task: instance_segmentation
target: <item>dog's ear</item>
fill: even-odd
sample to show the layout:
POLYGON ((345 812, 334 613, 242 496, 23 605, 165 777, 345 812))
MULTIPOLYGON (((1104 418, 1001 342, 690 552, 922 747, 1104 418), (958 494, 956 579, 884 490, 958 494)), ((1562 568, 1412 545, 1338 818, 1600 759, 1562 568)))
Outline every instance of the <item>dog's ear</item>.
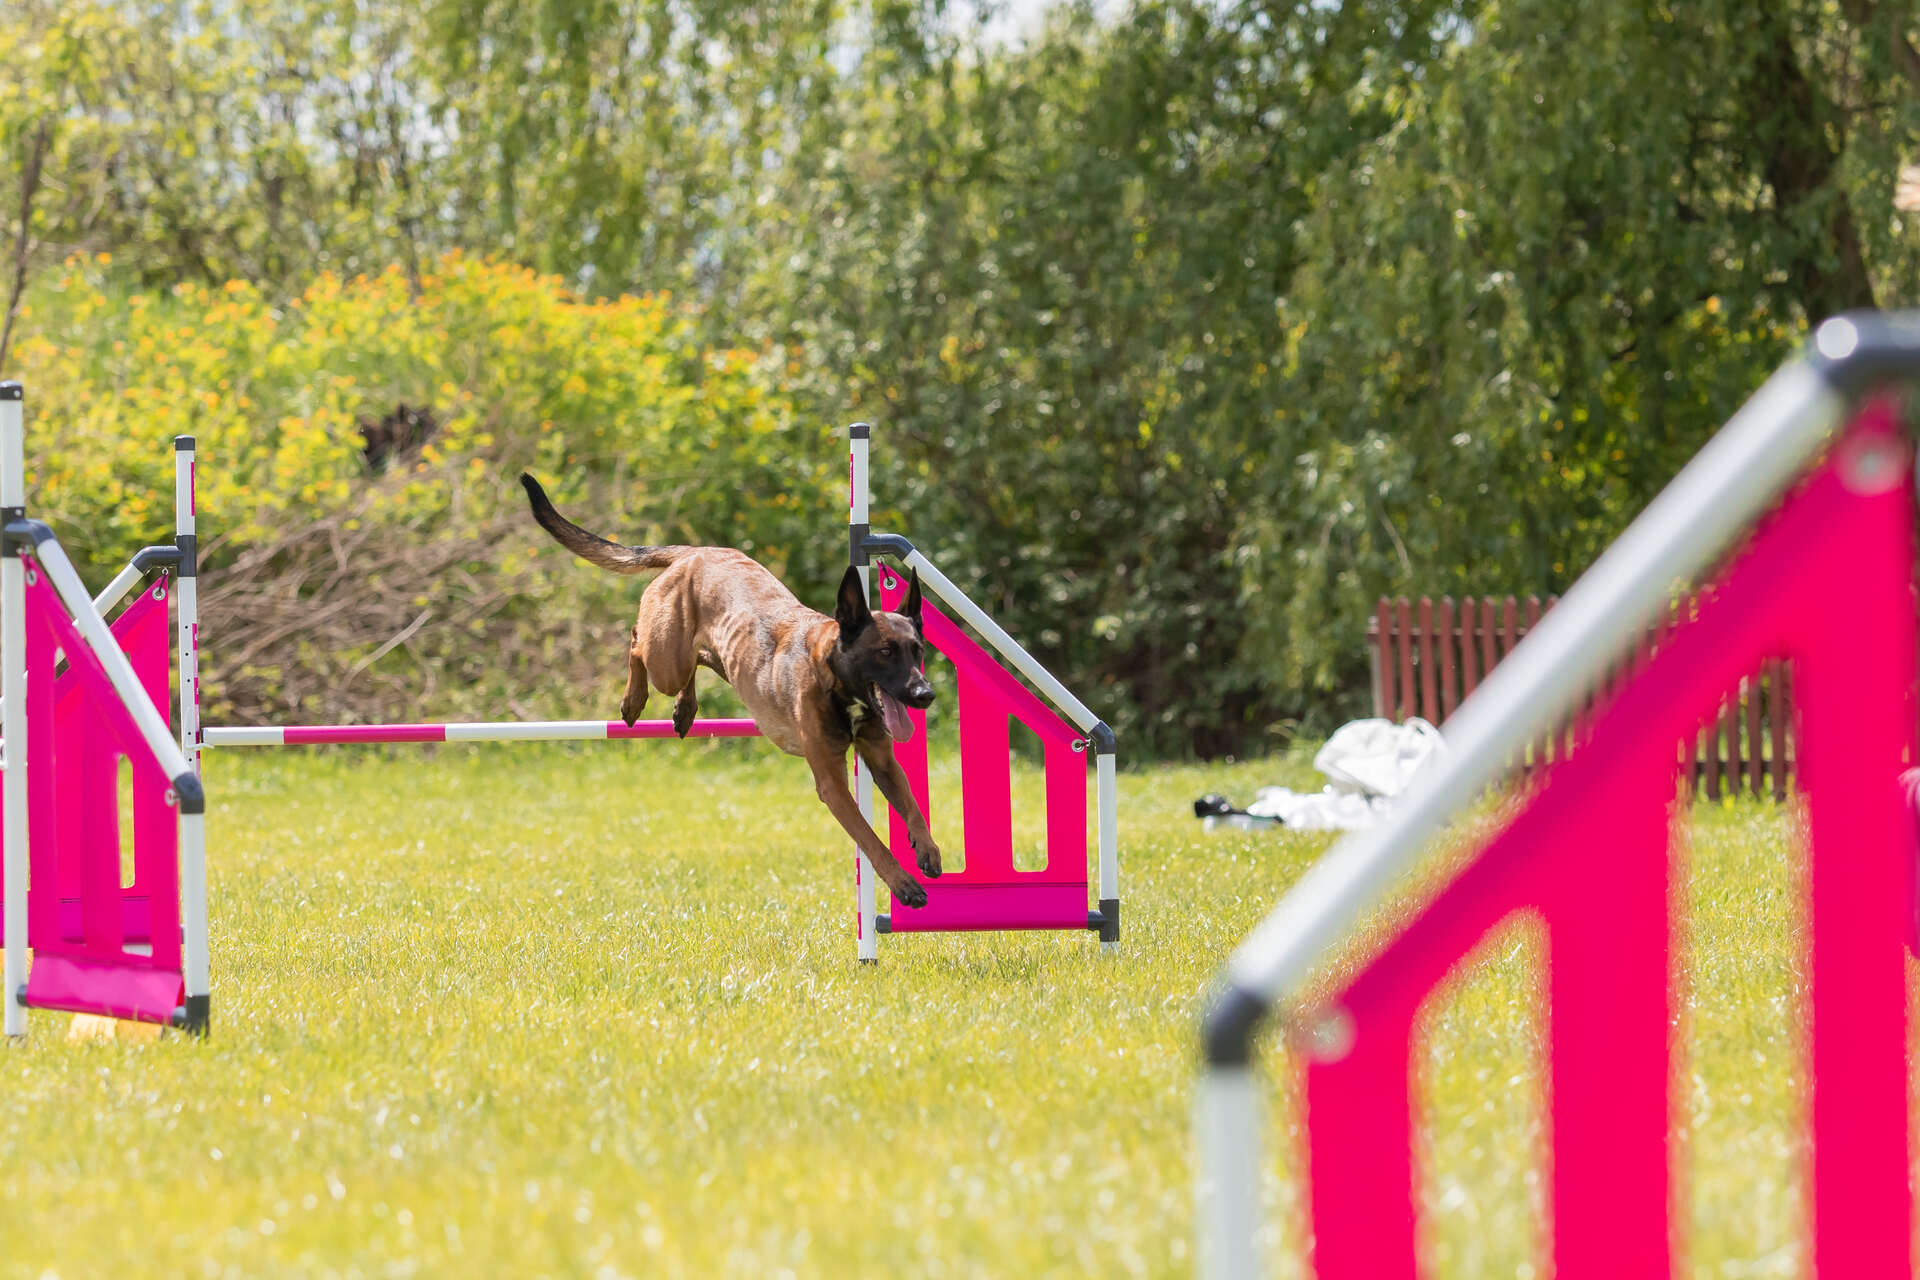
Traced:
POLYGON ((872 615, 864 593, 861 571, 851 564, 844 574, 838 590, 835 618, 839 625, 841 643, 849 643, 872 622, 872 615))
POLYGON ((925 635, 923 620, 922 594, 916 568, 911 571, 910 588, 902 612, 913 624, 917 635, 923 640, 925 635))

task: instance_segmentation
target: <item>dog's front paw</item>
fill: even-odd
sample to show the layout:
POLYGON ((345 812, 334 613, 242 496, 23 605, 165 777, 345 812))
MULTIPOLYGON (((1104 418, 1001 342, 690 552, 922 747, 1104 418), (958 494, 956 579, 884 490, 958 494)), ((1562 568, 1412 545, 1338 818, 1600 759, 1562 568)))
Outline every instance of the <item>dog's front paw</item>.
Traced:
POLYGON ((916 854, 917 865, 922 872, 932 878, 938 878, 942 872, 941 850, 929 835, 921 839, 915 839, 911 841, 916 854))
POLYGON ((908 878, 904 884, 893 889, 893 895, 903 907, 918 908, 926 905, 927 897, 925 889, 915 880, 908 878))

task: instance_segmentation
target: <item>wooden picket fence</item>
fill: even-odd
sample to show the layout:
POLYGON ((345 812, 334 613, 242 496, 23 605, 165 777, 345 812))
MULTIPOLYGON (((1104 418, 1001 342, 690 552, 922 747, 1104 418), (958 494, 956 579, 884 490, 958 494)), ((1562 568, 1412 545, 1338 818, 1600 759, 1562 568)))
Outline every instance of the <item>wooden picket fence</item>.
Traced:
MULTIPOLYGON (((1501 598, 1380 599, 1367 630, 1372 654, 1374 715, 1400 720, 1416 714, 1439 726, 1558 600, 1501 598)), ((1794 752, 1790 673, 1784 663, 1772 662, 1730 694, 1715 721, 1680 749, 1682 783, 1699 787, 1709 799, 1742 792, 1785 798, 1792 775, 1794 752)), ((1584 735, 1586 725, 1624 679, 1652 656, 1680 619, 1692 617, 1701 597, 1692 594, 1679 597, 1670 613, 1642 634, 1632 651, 1601 676, 1570 719, 1531 745, 1515 766, 1529 770, 1564 756, 1584 735)))

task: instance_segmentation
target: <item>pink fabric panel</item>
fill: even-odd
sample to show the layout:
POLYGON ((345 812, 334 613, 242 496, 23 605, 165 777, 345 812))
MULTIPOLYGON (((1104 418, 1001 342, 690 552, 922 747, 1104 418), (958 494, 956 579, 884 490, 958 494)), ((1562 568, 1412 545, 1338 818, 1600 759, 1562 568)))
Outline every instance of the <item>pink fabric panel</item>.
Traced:
POLYGON ((945 876, 931 884, 927 905, 917 909, 894 908, 890 916, 890 930, 894 933, 1004 930, 1085 929, 1088 915, 1086 884, 1030 883, 975 884, 950 882, 945 876))
MULTIPOLYGON (((153 955, 125 957, 145 967, 179 967, 177 815, 164 798, 171 781, 151 757, 131 715, 118 699, 102 667, 65 612, 45 578, 29 587, 43 592, 44 609, 29 608, 67 656, 68 668, 55 683, 55 756, 51 773, 62 779, 57 841, 60 862, 82 867, 79 888, 87 953, 99 957, 122 956, 116 772, 120 758, 130 759, 136 798, 147 792, 146 803, 135 803, 134 860, 150 906, 153 955), (85 806, 111 814, 112 826, 92 833, 106 845, 77 846, 68 833, 88 830, 71 816, 85 806), (104 779, 108 791, 87 793, 64 783, 71 769, 84 779, 104 779)), ((116 622, 115 634, 123 649, 143 650, 134 667, 150 696, 157 685, 165 707, 168 632, 165 600, 150 587, 116 622)))
POLYGON ((165 1023, 181 1003, 183 987, 178 972, 74 955, 36 955, 27 984, 27 1003, 33 1007, 165 1023))
MULTIPOLYGON (((177 806, 167 801, 172 781, 160 782, 162 770, 151 765, 146 786, 139 783, 140 771, 136 762, 134 796, 135 875, 133 885, 122 892, 129 919, 132 915, 131 904, 142 901, 179 902, 179 822, 177 806)), ((157 709, 174 725, 172 693, 174 638, 165 595, 151 587, 115 620, 114 631, 140 682, 157 709)), ((165 937, 154 937, 152 928, 127 932, 127 941, 149 943, 157 967, 179 968, 181 943, 177 905, 171 905, 163 913, 174 925, 157 930, 165 937)), ((137 760, 148 757, 144 749, 137 749, 137 760)))
MULTIPOLYGON (((62 607, 43 575, 36 571, 26 587, 27 713, 28 724, 27 779, 30 885, 56 885, 56 894, 28 893, 29 944, 37 949, 56 945, 59 927, 59 889, 78 895, 78 872, 69 879, 62 871, 58 849, 59 807, 55 781, 55 700, 58 682, 50 676, 55 668, 57 641, 42 617, 49 610, 59 613, 62 607)), ((68 803, 78 805, 82 798, 74 793, 68 803)), ((70 670, 61 680, 72 679, 70 670)))
POLYGON ((89 691, 68 672, 55 679, 54 758, 60 807, 56 817, 55 856, 59 896, 77 898, 80 909, 81 937, 90 952, 118 952, 123 944, 119 927, 120 849, 118 775, 120 755, 86 717, 85 696, 89 691), (104 888, 110 884, 117 892, 110 894, 104 888))
POLYGON ((1714 595, 1597 717, 1589 742, 1549 770, 1520 814, 1333 999, 1355 1028, 1350 1051, 1307 1067, 1307 1133, 1316 1272, 1322 1279, 1417 1275, 1409 1047, 1419 1011, 1487 932, 1516 911, 1545 920, 1551 1155, 1552 1272, 1564 1280, 1670 1274, 1670 1027, 1673 1008, 1671 910, 1681 900, 1668 827, 1677 769, 1673 744, 1714 714, 1723 692, 1769 657, 1792 659, 1803 735, 1800 762, 1812 820, 1810 1036, 1814 1255, 1820 1275, 1907 1275, 1908 1228, 1904 940, 1908 931, 1911 814, 1891 785, 1909 734, 1903 693, 1915 680, 1907 473, 1881 492, 1849 492, 1838 470, 1861 447, 1905 449, 1885 405, 1863 415, 1823 467, 1762 525, 1714 595))
MULTIPOLYGON (((895 813, 889 820, 890 847, 905 868, 929 888, 929 905, 918 909, 895 908, 891 916, 895 932, 1006 928, 1085 928, 1087 908, 1086 758, 1074 749, 1075 732, 936 606, 923 604, 923 621, 929 646, 953 663, 961 761, 966 869, 928 880, 916 871, 904 821, 895 813), (1019 872, 1013 865, 1010 725, 1017 720, 1041 737, 1046 763, 1047 862, 1041 870, 1019 872)), ((924 807, 928 797, 925 712, 910 711, 916 727, 912 740, 895 744, 895 755, 924 807)), ((896 611, 904 602, 908 584, 891 566, 876 566, 881 608, 896 611)))
MULTIPOLYGON (((178 822, 176 809, 165 799, 172 781, 152 760, 128 713, 117 700, 90 649, 79 664, 70 655, 84 644, 61 611, 55 620, 70 667, 55 683, 55 769, 62 798, 58 859, 66 879, 62 893, 78 896, 86 951, 96 956, 119 955, 128 942, 151 943, 153 965, 177 968, 180 947, 177 905, 161 906, 162 925, 136 918, 131 904, 178 904, 178 822), (119 773, 122 759, 129 761, 132 779, 133 883, 124 889, 121 884, 119 773), (120 732, 100 733, 103 708, 120 722, 120 732), (103 683, 90 683, 80 674, 84 668, 103 683)), ((170 630, 164 583, 155 582, 116 618, 110 628, 147 695, 162 710, 170 707, 170 630)))
MULTIPOLYGON (((143 903, 156 892, 155 875, 171 882, 177 862, 177 818, 164 798, 170 783, 140 743, 129 753, 112 735, 102 734, 93 708, 97 693, 70 671, 55 679, 55 770, 63 803, 57 820, 56 855, 60 898, 78 902, 80 937, 94 954, 118 953, 128 940, 147 941, 152 930, 144 919, 130 920, 125 902, 116 900, 130 893, 143 903), (119 779, 122 760, 131 760, 134 881, 123 891, 121 887, 121 825, 119 779)), ((169 706, 168 610, 162 584, 150 584, 109 627, 148 695, 161 709, 169 706)), ((70 651, 78 641, 71 637, 61 642, 70 651)), ((61 936, 74 941, 63 920, 61 936)))
POLYGON ((1047 841, 1048 859, 1045 871, 1037 873, 1062 882, 1075 881, 1084 885, 1089 877, 1087 814, 1087 757, 1068 746, 1052 740, 1044 747, 1047 841))
MULTIPOLYGON (((149 930, 149 905, 146 895, 128 892, 121 898, 122 914, 122 934, 128 943, 146 943, 149 930)), ((59 937, 76 942, 83 940, 80 899, 73 897, 61 897, 58 901, 55 915, 59 937)), ((4 928, 0 928, 0 941, 4 941, 4 928)))
POLYGON ((961 754, 962 798, 967 863, 964 880, 990 882, 1009 880, 1015 874, 1013 866, 1010 724, 1006 703, 989 687, 965 671, 957 671, 956 701, 961 754))

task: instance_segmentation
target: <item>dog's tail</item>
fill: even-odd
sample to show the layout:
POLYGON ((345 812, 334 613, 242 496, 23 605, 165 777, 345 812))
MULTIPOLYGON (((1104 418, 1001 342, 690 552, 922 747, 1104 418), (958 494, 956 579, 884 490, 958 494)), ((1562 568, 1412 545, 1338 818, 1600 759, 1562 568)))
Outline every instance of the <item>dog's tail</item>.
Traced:
POLYGON ((530 474, 521 473, 520 480, 527 493, 534 519, 563 546, 591 564, 620 574, 634 574, 668 567, 690 548, 683 546, 627 546, 609 541, 585 530, 564 518, 553 505, 541 485, 530 474))

